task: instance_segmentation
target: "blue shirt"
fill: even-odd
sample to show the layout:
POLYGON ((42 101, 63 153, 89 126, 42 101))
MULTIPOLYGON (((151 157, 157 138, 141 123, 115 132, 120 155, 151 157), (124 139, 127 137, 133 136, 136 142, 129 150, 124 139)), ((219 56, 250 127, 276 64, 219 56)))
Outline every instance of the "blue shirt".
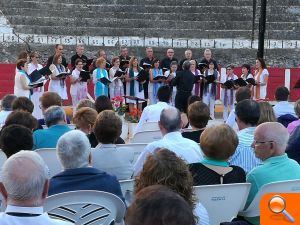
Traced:
POLYGON ((250 172, 252 169, 256 167, 262 163, 260 159, 256 158, 255 154, 251 146, 252 142, 253 144, 255 127, 249 127, 242 130, 237 133, 239 141, 239 143, 235 152, 231 159, 229 161, 231 166, 232 165, 238 166, 242 168, 243 168, 246 173, 250 172))
MULTIPOLYGON (((295 161, 289 158, 286 153, 284 155, 272 157, 265 160, 262 165, 259 166, 252 170, 247 176, 247 182, 251 184, 251 188, 247 200, 246 207, 248 207, 261 187, 266 184, 274 182, 289 180, 293 180, 300 179, 300 165, 295 161)), ((255 217, 251 218, 246 218, 250 222, 254 224, 259 224, 259 217, 255 217)))
POLYGON ((50 129, 36 130, 33 134, 34 145, 33 149, 48 148, 55 148, 58 140, 63 134, 72 130, 67 126, 69 125, 62 124, 58 124, 50 127, 48 128, 50 129))

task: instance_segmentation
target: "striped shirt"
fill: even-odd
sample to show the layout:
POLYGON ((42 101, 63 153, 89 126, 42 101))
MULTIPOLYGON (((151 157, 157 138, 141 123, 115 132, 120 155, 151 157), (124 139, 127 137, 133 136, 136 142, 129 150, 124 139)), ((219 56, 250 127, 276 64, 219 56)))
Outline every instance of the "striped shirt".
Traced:
POLYGON ((242 168, 243 168, 246 173, 247 173, 259 165, 263 162, 255 156, 253 149, 251 146, 252 142, 253 144, 255 127, 249 127, 242 130, 237 133, 239 139, 239 143, 237 148, 234 154, 229 161, 231 166, 232 165, 238 166, 242 168))

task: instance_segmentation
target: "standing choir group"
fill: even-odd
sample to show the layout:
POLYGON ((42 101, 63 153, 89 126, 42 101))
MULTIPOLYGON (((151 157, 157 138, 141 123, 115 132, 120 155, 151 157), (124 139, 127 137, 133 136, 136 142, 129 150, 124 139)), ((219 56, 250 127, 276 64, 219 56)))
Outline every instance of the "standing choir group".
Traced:
MULTIPOLYGON (((129 105, 130 112, 136 103, 138 103, 138 108, 142 109, 142 105, 143 99, 147 99, 149 104, 153 104, 157 103, 157 92, 160 86, 169 85, 173 91, 171 103, 181 111, 186 112, 188 98, 192 95, 198 95, 210 109, 210 117, 214 120, 215 102, 218 84, 221 84, 221 100, 224 106, 223 115, 224 122, 228 117, 228 109, 233 111, 235 99, 235 90, 241 86, 240 82, 232 82, 238 79, 238 76, 234 74, 234 66, 229 64, 226 68, 226 76, 220 76, 217 63, 212 57, 211 49, 205 49, 203 58, 199 63, 192 57, 192 50, 185 50, 185 58, 179 62, 174 56, 174 49, 168 49, 166 57, 162 60, 155 58, 151 47, 146 48, 146 57, 139 61, 137 57, 128 55, 128 48, 122 47, 120 56, 113 57, 110 63, 104 50, 100 50, 97 59, 88 59, 84 54, 84 46, 78 45, 76 49, 76 53, 71 59, 71 72, 68 68, 68 64, 63 54, 63 46, 59 44, 55 46, 55 54, 47 59, 46 70, 38 63, 39 55, 35 52, 28 54, 25 52, 20 54, 17 60, 14 89, 14 93, 17 97, 22 96, 28 97, 37 106, 39 105, 39 99, 44 91, 44 86, 45 82, 50 79, 48 90, 59 94, 62 99, 68 100, 66 81, 67 77, 70 77, 70 92, 73 108, 79 103, 79 101, 88 97, 88 89, 87 84, 93 81, 95 99, 102 94, 111 98, 118 96, 130 96, 126 101, 129 105), (34 84, 32 75, 35 71, 47 71, 42 74, 43 84, 39 85, 34 84), (82 77, 82 71, 87 73, 88 77, 82 77)), ((256 61, 254 75, 251 74, 251 69, 249 64, 242 65, 242 72, 241 79, 247 81, 252 78, 255 82, 244 82, 252 91, 253 99, 266 99, 268 76, 265 61, 259 57, 256 61)), ((43 118, 39 107, 34 107, 35 111, 33 113, 36 118, 43 118)))

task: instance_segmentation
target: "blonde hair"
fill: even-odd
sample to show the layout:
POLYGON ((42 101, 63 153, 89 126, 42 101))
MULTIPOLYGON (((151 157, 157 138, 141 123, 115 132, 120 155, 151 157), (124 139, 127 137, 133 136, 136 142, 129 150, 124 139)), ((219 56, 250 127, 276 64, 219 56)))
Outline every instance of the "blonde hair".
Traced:
POLYGON ((106 63, 106 60, 102 57, 101 57, 97 59, 95 64, 96 66, 97 67, 98 67, 102 64, 106 63))
POLYGON ((260 119, 259 117, 258 125, 266 122, 275 122, 277 121, 276 118, 273 108, 269 103, 270 102, 259 102, 260 112, 260 119))

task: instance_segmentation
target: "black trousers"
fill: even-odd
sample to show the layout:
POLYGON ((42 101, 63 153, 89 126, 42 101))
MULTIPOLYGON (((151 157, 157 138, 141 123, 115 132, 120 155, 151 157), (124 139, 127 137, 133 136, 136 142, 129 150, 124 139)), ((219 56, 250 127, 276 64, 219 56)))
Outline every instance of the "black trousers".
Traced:
POLYGON ((175 106, 179 111, 184 112, 186 113, 187 111, 188 98, 191 96, 191 92, 188 92, 178 91, 178 89, 175 97, 175 106))

